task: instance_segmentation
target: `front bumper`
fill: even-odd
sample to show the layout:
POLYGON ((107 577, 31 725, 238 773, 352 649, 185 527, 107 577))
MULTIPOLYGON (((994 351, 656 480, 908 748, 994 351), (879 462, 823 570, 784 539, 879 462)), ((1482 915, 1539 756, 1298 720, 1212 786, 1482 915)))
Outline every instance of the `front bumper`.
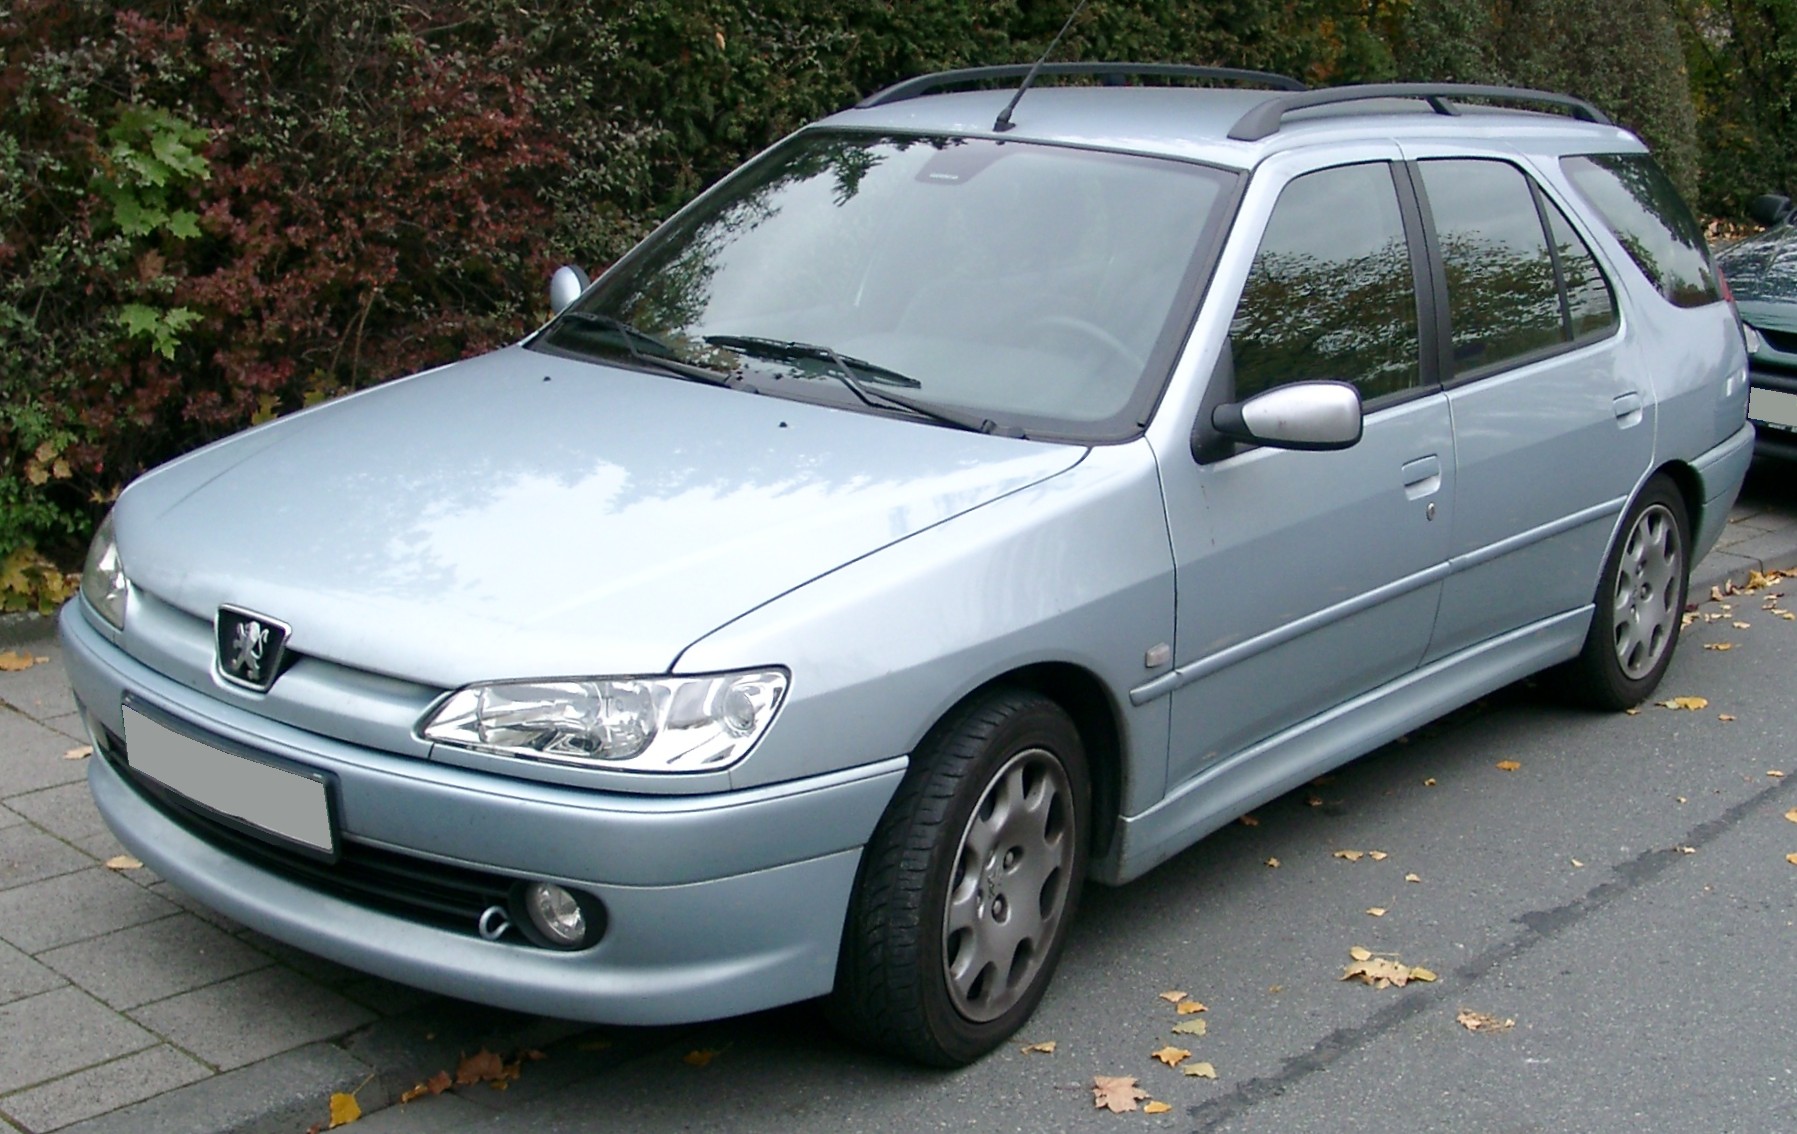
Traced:
POLYGON ((671 1024, 736 1014, 821 995, 833 985, 840 934, 862 847, 903 774, 904 758, 768 788, 695 796, 634 796, 503 777, 350 744, 262 718, 162 676, 134 660, 90 626, 78 600, 65 607, 60 623, 71 682, 99 748, 113 747, 126 694, 202 737, 332 774, 342 843, 391 858, 506 879, 543 879, 587 891, 605 907, 607 932, 587 950, 560 952, 407 916, 308 882, 307 875, 270 867, 153 798, 118 759, 95 758, 88 778, 101 813, 131 853, 191 895, 259 932, 358 969, 454 996, 533 1013, 616 1024, 671 1024))

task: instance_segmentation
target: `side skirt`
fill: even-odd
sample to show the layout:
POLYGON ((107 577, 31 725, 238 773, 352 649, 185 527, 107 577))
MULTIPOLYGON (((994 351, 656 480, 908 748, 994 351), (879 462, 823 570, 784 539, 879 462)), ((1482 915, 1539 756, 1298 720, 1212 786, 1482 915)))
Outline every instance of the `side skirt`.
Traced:
POLYGON ((1160 803, 1139 815, 1122 817, 1108 855, 1093 864, 1091 878, 1105 884, 1120 884, 1139 876, 1237 817, 1454 709, 1532 673, 1578 655, 1594 610, 1588 605, 1511 632, 1436 661, 1213 764, 1174 789, 1160 803))

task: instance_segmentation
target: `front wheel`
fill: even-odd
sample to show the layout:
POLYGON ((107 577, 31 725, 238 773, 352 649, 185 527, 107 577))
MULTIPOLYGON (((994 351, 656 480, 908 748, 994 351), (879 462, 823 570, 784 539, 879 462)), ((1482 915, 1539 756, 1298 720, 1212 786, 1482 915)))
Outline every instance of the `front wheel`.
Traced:
POLYGON ((1566 688, 1577 700, 1596 708, 1615 710, 1631 708, 1647 698, 1659 684, 1677 645, 1686 600, 1689 565, 1688 521, 1682 496, 1669 478, 1659 474, 1647 483, 1632 505, 1601 574, 1592 622, 1581 654, 1565 668, 1566 688))
POLYGON ((1057 704, 1028 690, 999 690, 960 709, 926 739, 865 851, 847 923, 829 1014, 840 1029, 860 1042, 935 1066, 958 1066, 971 1062, 1001 1043, 1026 1021, 1044 994, 1065 942, 1086 869, 1090 796, 1088 768, 1077 728, 1057 704))

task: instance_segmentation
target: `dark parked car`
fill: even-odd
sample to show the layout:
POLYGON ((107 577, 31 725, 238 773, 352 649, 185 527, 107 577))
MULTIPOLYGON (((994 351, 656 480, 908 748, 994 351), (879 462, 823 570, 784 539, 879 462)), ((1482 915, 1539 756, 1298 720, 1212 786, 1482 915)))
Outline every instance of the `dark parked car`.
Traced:
POLYGON ((1740 314, 1747 329, 1751 391, 1749 416, 1758 429, 1757 452, 1797 459, 1797 226, 1791 222, 1795 213, 1789 197, 1768 195, 1757 198, 1749 211, 1767 229, 1721 251, 1716 256, 1734 292, 1740 314))

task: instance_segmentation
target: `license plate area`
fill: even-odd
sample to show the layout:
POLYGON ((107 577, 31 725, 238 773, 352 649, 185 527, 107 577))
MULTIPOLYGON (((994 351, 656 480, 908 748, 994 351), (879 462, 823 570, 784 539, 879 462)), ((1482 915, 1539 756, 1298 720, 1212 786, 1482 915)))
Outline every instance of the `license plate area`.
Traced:
POLYGON ((127 761, 133 772, 148 778, 217 821, 245 833, 323 861, 335 862, 338 856, 336 784, 332 773, 302 766, 216 738, 201 740, 168 723, 166 718, 138 702, 128 701, 123 708, 127 761))

